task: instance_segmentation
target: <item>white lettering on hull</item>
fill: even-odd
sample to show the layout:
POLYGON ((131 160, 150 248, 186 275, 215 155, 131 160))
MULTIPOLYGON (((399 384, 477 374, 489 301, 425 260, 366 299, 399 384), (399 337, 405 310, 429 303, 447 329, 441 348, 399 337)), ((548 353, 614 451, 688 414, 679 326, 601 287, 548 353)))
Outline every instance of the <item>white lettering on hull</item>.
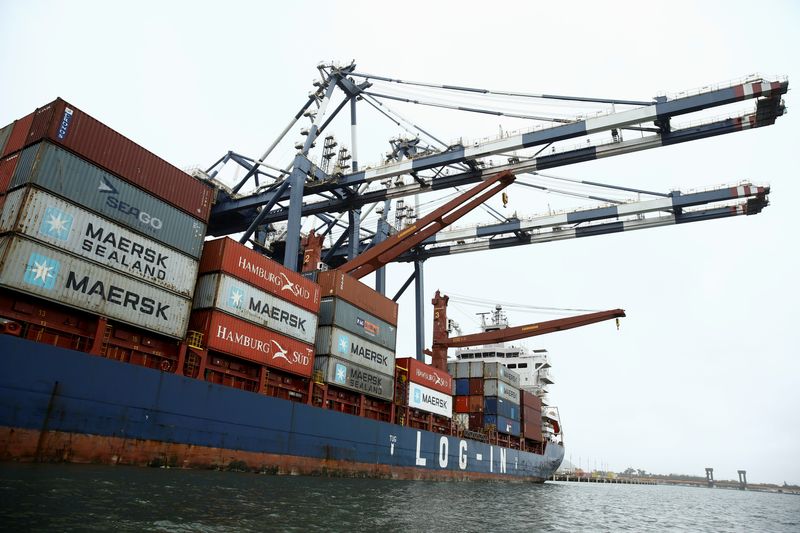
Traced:
POLYGON ((447 437, 443 436, 440 438, 439 451, 439 466, 442 468, 446 468, 448 464, 448 453, 449 443, 447 437))
POLYGON ((416 446, 416 466, 426 466, 427 462, 427 459, 421 457, 421 438, 422 436, 420 431, 417 431, 416 446))

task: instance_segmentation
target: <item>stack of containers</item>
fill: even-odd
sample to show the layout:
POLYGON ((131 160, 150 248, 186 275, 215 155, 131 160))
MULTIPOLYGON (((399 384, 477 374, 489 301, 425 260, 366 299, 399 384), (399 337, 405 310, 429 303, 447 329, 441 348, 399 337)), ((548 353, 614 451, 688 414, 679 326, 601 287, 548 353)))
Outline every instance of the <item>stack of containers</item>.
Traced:
POLYGON ((250 361, 264 366, 307 378, 312 374, 314 362, 314 344, 320 301, 320 289, 318 285, 236 241, 226 237, 206 242, 200 262, 198 280, 190 323, 191 330, 201 332, 208 349, 250 361))
POLYGON ((384 400, 392 400, 394 393, 394 384, 397 314, 397 304, 354 278, 336 270, 318 273, 318 280, 322 293, 317 337, 315 370, 319 371, 325 383, 384 400))
POLYGON ((455 394, 454 403, 456 425, 464 429, 479 430, 489 426, 495 426, 498 432, 516 436, 520 436, 520 402, 519 375, 499 362, 466 361, 448 363, 448 369, 455 377, 454 390, 455 394))
POLYGON ((453 385, 451 376, 446 372, 421 362, 413 358, 399 358, 396 363, 397 367, 407 369, 408 384, 407 395, 403 400, 408 407, 420 410, 450 419, 453 415, 452 394, 453 385))
POLYGON ((0 227, 0 286, 106 317, 173 338, 182 339, 186 333, 197 269, 213 194, 212 187, 173 166, 83 112, 59 99, 0 130, 0 193, 3 197, 0 227))
POLYGON ((483 421, 485 426, 494 425, 498 432, 515 436, 520 436, 520 378, 518 374, 499 362, 486 362, 483 367, 484 381, 484 412, 483 421))
POLYGON ((543 442, 542 425, 542 403, 541 398, 532 393, 521 390, 521 432, 524 438, 539 442, 543 442))

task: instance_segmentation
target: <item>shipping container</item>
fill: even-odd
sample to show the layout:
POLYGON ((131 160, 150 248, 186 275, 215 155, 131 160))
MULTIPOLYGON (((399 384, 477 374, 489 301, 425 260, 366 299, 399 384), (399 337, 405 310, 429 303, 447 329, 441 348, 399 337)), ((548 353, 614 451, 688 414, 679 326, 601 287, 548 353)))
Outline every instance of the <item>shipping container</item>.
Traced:
POLYGON ((484 395, 484 382, 482 378, 469 378, 469 395, 484 395))
POLYGON ((193 217, 64 150, 50 143, 41 143, 22 150, 8 190, 31 184, 47 190, 85 208, 96 212, 140 233, 177 249, 195 258, 199 258, 206 229, 205 223, 193 217))
POLYGON ((485 396, 498 396, 518 405, 520 404, 520 392, 517 388, 495 379, 486 379, 484 382, 484 387, 483 392, 485 396))
POLYGON ((19 159, 19 153, 9 156, 0 160, 0 195, 6 193, 10 185, 12 177, 19 159))
POLYGON ((542 416, 541 410, 540 412, 532 408, 522 406, 520 414, 520 419, 524 421, 535 421, 540 424, 542 416))
POLYGON ((451 418, 453 412, 452 397, 424 386, 411 382, 408 391, 408 406, 414 408, 449 418, 451 418))
MULTIPOLYGON (((12 123, 0 129, 0 157, 2 157, 6 144, 15 124, 12 123)), ((0 192, 2 192, 2 189, 0 189, 0 192)))
POLYGON ((396 302, 382 295, 353 277, 336 270, 320 272, 318 276, 318 282, 321 287, 323 297, 335 296, 345 300, 359 308, 396 327, 398 319, 398 306, 396 302))
POLYGON ((224 272, 316 314, 320 306, 320 287, 314 282, 303 277, 271 259, 230 238, 225 237, 205 242, 199 268, 199 274, 218 272, 224 272))
POLYGON ((14 130, 15 142, 18 131, 23 143, 9 143, 5 152, 9 153, 45 140, 55 143, 88 160, 129 182, 149 191, 153 194, 198 219, 207 222, 214 197, 214 190, 211 185, 189 175, 85 113, 60 98, 36 110, 27 126, 20 121, 14 130))
POLYGON ((25 145, 25 141, 34 119, 35 112, 32 112, 24 117, 15 121, 12 126, 12 129, 8 137, 4 148, 2 152, 2 157, 5 157, 21 150, 25 145))
POLYGON ((195 291, 193 309, 217 309, 252 323, 289 336, 308 344, 314 344, 317 328, 317 316, 310 312, 224 273, 200 275, 195 291))
POLYGON ((356 307, 352 304, 340 298, 324 297, 321 301, 319 313, 319 326, 336 326, 382 346, 394 352, 396 348, 397 332, 396 327, 356 307))
POLYGON ((505 365, 499 362, 488 362, 484 364, 483 375, 486 378, 491 378, 498 379, 515 387, 519 388, 520 382, 519 374, 512 370, 507 368, 505 365))
POLYGON ((316 355, 326 355, 335 356, 352 362, 386 375, 393 376, 395 371, 395 353, 386 348, 362 338, 335 326, 320 326, 317 331, 316 346, 316 355))
POLYGON ((394 381, 393 377, 380 373, 345 360, 329 356, 319 356, 315 358, 314 369, 321 372, 325 382, 340 387, 387 400, 392 400, 394 393, 394 381))
POLYGON ((453 387, 451 375, 444 371, 423 363, 414 358, 403 358, 397 360, 397 366, 402 365, 408 369, 408 376, 409 380, 451 396, 453 395, 453 387))
POLYGON ((197 276, 198 261, 192 258, 135 233, 42 190, 28 187, 13 191, 6 196, 0 215, 0 232, 16 232, 92 261, 103 266, 176 293, 187 298, 191 298, 197 276))
POLYGON ((469 395, 468 398, 468 402, 469 412, 476 413, 484 411, 484 397, 481 395, 469 395))
POLYGON ((542 406, 542 402, 540 397, 530 392, 520 390, 521 400, 521 404, 526 407, 530 407, 537 411, 541 411, 542 406))
POLYGON ((499 415, 514 420, 520 420, 520 409, 519 405, 508 401, 502 398, 486 396, 484 399, 484 413, 488 414, 499 415))
POLYGON ((465 396, 469 395, 469 379, 467 378, 455 379, 455 388, 457 396, 465 396))
POLYGON ((500 433, 516 436, 520 436, 520 425, 519 421, 509 419, 502 416, 485 414, 483 418, 484 420, 484 425, 488 427, 492 425, 496 427, 497 431, 500 433))
POLYGON ((527 422, 529 421, 524 421, 520 423, 521 434, 524 438, 533 440, 537 442, 543 442, 543 437, 541 425, 541 421, 535 421, 527 422))
POLYGON ((469 414, 465 413, 456 412, 454 415, 453 420, 455 424, 459 429, 464 430, 469 429, 469 414))
POLYGON ((455 412, 460 413, 469 413, 469 396, 455 396, 454 400, 454 404, 455 412))
POLYGON ((150 285, 17 235, 0 236, 0 285, 36 295, 46 299, 111 318, 136 326, 155 331, 174 338, 184 338, 190 311, 191 301, 150 285))
POLYGON ((483 420, 483 413, 469 413, 468 417, 469 423, 469 429, 475 431, 480 431, 484 429, 483 420))
POLYGON ((474 361, 469 363, 469 376, 467 377, 474 378, 483 378, 484 375, 483 371, 484 363, 483 361, 474 361))
POLYGON ((308 377, 312 374, 314 354, 313 346, 298 341, 283 335, 215 310, 192 312, 189 324, 190 330, 203 333, 204 343, 208 349, 236 356, 271 367, 278 368, 297 375, 308 377))
POLYGON ((465 361, 459 361, 455 362, 448 362, 448 371, 453 378, 461 379, 470 377, 469 375, 470 363, 465 361))

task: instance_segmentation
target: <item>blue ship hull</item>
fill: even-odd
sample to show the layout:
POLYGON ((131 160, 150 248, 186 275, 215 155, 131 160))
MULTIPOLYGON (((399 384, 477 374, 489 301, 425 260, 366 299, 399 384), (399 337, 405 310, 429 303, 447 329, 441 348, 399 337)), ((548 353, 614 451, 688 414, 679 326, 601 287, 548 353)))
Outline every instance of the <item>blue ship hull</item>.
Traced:
POLYGON ((92 462, 118 464, 174 465, 180 467, 238 468, 279 473, 384 477, 410 479, 515 479, 541 482, 553 475, 564 457, 563 447, 549 443, 543 455, 387 423, 243 391, 0 334, 0 460, 92 462))

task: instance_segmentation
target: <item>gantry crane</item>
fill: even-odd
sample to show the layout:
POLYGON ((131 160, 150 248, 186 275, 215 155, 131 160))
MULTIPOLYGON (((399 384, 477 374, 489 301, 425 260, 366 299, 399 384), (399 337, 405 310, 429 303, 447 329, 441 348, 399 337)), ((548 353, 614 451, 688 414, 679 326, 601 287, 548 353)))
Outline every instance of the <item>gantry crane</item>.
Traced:
POLYGON ((445 191, 492 180, 506 172, 517 176, 516 184, 527 185, 518 177, 558 167, 770 125, 785 112, 782 96, 789 90, 786 78, 767 79, 759 75, 670 97, 662 96, 643 101, 517 92, 409 81, 356 71, 355 63, 343 66, 323 64, 318 67, 321 79, 278 137, 258 159, 228 151, 204 173, 213 180, 230 163, 247 169, 245 175, 231 189, 221 185, 208 228, 209 235, 241 234, 240 241, 254 240, 263 245, 264 229, 281 222, 287 223, 282 245, 272 247, 271 254, 291 269, 299 270, 302 218, 315 216, 322 224, 305 237, 306 250, 313 252, 302 268, 314 268, 321 261, 361 277, 374 270, 376 290, 385 294, 385 265, 392 261, 413 261, 415 271, 394 297, 395 301, 413 281, 416 285, 417 358, 424 350, 423 263, 428 258, 449 254, 513 246, 756 213, 766 206, 769 188, 743 184, 693 193, 654 193, 650 191, 619 188, 652 197, 564 213, 529 217, 504 217, 494 213, 497 222, 441 232, 456 216, 441 219, 398 247, 408 228, 394 228, 395 240, 387 218, 389 202, 413 195, 445 191), (388 100, 529 120, 534 126, 528 130, 484 141, 446 143, 388 108, 388 100), (553 100, 611 105, 610 111, 592 116, 554 117, 500 111, 481 106, 466 106, 391 94, 391 87, 404 85, 455 94, 506 96, 526 100, 553 100), (417 137, 392 140, 392 152, 378 165, 361 169, 358 148, 358 104, 370 106, 417 137), (350 113, 351 149, 339 148, 337 160, 333 163, 335 141, 326 136, 322 158, 316 163, 310 152, 324 131, 349 103, 350 113), (269 156, 302 118, 310 121, 290 165, 268 164, 269 156), (754 99, 755 107, 682 125, 675 121, 683 115, 710 110, 754 99), (374 230, 362 226, 362 219, 376 204, 382 214, 374 230), (338 240, 323 250, 321 238, 343 227, 338 240), (241 192, 249 182, 256 187, 248 193, 241 192))

